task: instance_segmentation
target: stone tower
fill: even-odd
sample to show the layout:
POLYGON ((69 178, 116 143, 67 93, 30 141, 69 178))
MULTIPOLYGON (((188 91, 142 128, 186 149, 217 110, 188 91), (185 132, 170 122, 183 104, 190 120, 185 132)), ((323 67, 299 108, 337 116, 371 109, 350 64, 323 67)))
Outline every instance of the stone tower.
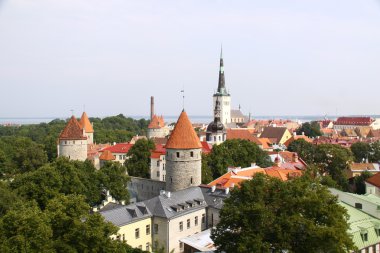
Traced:
POLYGON ((191 186, 197 186, 201 184, 201 143, 185 111, 183 110, 169 139, 166 145, 166 191, 176 191, 187 188, 191 186))
POLYGON ((83 161, 87 159, 87 138, 84 130, 77 120, 73 115, 61 133, 58 140, 58 156, 65 156, 72 160, 78 160, 83 161))
POLYGON ((214 111, 214 121, 209 124, 206 131, 206 141, 211 144, 219 144, 225 141, 226 139, 226 130, 223 124, 220 119, 221 112, 220 103, 218 97, 217 98, 216 103, 214 111))
MULTIPOLYGON (((219 75, 218 88, 216 92, 213 96, 213 108, 215 111, 217 99, 220 103, 220 118, 221 122, 225 125, 229 124, 231 121, 231 99, 230 95, 227 91, 225 84, 224 67, 222 54, 222 50, 221 49, 219 75)), ((215 112, 214 110, 214 114, 215 116, 215 112)))
POLYGON ((84 129, 86 137, 87 137, 87 143, 89 144, 93 144, 93 139, 94 131, 92 125, 89 120, 88 116, 87 115, 84 111, 79 122, 82 128, 84 129))

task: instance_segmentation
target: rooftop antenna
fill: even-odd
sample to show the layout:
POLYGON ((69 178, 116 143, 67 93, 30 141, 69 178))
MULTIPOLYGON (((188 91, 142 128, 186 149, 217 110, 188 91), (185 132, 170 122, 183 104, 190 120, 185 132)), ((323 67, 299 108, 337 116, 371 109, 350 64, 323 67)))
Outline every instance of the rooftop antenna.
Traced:
POLYGON ((183 99, 182 103, 183 101, 182 106, 183 104, 183 110, 185 110, 184 105, 185 107, 185 91, 183 86, 183 89, 181 90, 182 96, 182 101, 183 99))

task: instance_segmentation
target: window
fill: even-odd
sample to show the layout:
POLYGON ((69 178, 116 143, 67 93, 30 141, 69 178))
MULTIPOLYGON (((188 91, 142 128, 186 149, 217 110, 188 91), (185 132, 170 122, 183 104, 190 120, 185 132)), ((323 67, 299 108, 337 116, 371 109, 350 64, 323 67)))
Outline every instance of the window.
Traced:
POLYGON ((73 144, 75 144, 75 140, 74 139, 73 144))
POLYGON ((379 237, 380 235, 380 228, 375 228, 376 235, 379 237))
POLYGON ((180 157, 180 153, 178 152, 176 152, 176 157, 179 158, 180 157))
POLYGON ((198 224, 198 216, 196 216, 194 220, 194 223, 196 227, 198 224))
POLYGON ((160 177, 160 171, 157 171, 157 177, 160 177))
POLYGON ((165 164, 163 164, 163 170, 165 170, 165 164))
POLYGON ((214 136, 214 143, 216 140, 216 136, 214 136))
POLYGON ((67 144, 67 141, 65 141, 65 144, 67 144))
POLYGON ((135 231, 135 237, 137 240, 140 236, 139 228, 136 228, 135 231))
POLYGON ((125 242, 125 234, 123 234, 122 237, 123 242, 125 242))
POLYGON ((160 165, 160 161, 156 161, 158 162, 156 164, 158 168, 160 165))
POLYGON ((170 177, 171 184, 173 182, 172 177, 170 177))
POLYGON ((219 141, 221 141, 221 136, 218 137, 219 141))
POLYGON ((163 175, 163 181, 165 181, 165 175, 163 175))
POLYGON ((182 231, 183 231, 183 222, 179 222, 179 230, 182 231))
POLYGON ((365 233, 361 233, 361 237, 363 241, 364 242, 368 241, 368 234, 366 231, 365 233))
POLYGON ((157 234, 158 234, 158 228, 159 230, 158 225, 159 224, 154 224, 154 233, 157 234))
POLYGON ((149 235, 150 233, 150 225, 146 225, 146 235, 149 235))
POLYGON ((150 244, 148 243, 146 243, 146 251, 149 251, 150 249, 150 244))
POLYGON ((192 157, 194 157, 194 152, 192 150, 190 153, 191 158, 192 157))
POLYGON ((190 183, 193 184, 193 177, 191 177, 190 183))
POLYGON ((202 214, 202 224, 206 223, 205 222, 205 214, 202 214))
POLYGON ((122 160, 122 155, 119 155, 119 160, 122 160))
POLYGON ((191 228, 190 227, 190 219, 187 219, 187 229, 191 228))

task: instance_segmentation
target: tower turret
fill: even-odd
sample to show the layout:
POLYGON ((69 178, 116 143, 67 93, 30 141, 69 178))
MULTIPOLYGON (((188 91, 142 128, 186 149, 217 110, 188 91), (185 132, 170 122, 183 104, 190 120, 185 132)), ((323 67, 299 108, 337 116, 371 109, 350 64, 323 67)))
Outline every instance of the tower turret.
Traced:
POLYGON ((79 122, 80 126, 81 125, 85 132, 85 134, 87 138, 87 143, 89 144, 93 144, 93 140, 94 130, 90 121, 86 113, 87 112, 83 112, 83 113, 79 122))
POLYGON ((175 127, 166 145, 166 190, 171 191, 176 191, 187 188, 191 186, 196 186, 201 184, 201 148, 202 146, 198 137, 192 126, 192 125, 185 111, 183 110, 179 117, 175 127))
POLYGON ((221 111, 219 99, 219 97, 217 97, 214 112, 214 121, 211 122, 208 126, 206 132, 206 141, 211 144, 219 144, 225 141, 226 139, 226 130, 223 124, 220 119, 221 111))

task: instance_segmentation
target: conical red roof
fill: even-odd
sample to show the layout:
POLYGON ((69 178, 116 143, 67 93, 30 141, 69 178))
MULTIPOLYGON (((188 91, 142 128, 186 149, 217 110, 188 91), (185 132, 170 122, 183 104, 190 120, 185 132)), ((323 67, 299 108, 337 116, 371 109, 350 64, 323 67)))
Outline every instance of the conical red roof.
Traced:
POLYGON ((176 124, 174 129, 171 134, 169 139, 166 144, 165 148, 170 149, 190 149, 201 148, 202 146, 198 137, 185 111, 182 111, 176 124))
POLYGON ((114 155, 112 155, 112 154, 109 150, 105 150, 101 155, 99 158, 101 160, 109 161, 114 160, 116 159, 114 155))
POLYGON ((89 120, 88 116, 87 116, 86 112, 83 112, 83 113, 79 122, 82 127, 83 128, 84 128, 86 133, 94 133, 94 131, 92 125, 89 120))
POLYGON ((59 137, 60 140, 85 140, 88 138, 83 135, 83 129, 82 127, 74 116, 72 116, 67 124, 61 133, 59 137))

